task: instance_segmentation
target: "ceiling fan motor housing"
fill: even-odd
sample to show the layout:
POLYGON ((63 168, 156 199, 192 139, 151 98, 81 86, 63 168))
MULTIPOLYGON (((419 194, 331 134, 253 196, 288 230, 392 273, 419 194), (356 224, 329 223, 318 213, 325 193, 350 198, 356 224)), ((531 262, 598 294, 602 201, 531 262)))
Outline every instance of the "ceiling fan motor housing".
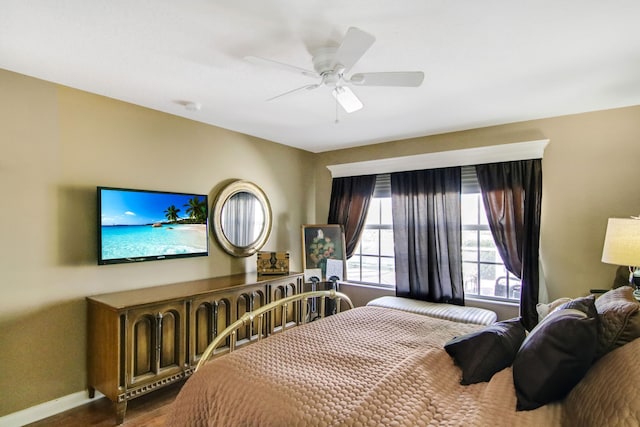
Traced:
POLYGON ((312 60, 314 69, 317 73, 323 77, 323 83, 329 86, 334 86, 341 80, 344 67, 339 64, 334 65, 335 56, 338 48, 336 47, 317 48, 312 60))

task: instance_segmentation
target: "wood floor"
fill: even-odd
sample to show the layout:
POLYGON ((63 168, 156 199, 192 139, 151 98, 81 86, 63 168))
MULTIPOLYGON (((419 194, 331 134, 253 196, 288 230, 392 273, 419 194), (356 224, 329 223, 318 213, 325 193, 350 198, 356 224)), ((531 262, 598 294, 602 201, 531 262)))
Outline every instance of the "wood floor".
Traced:
MULTIPOLYGON (((173 401, 184 383, 180 382, 129 401, 124 422, 122 427, 157 427, 164 426, 166 417, 173 401)), ((106 398, 101 398, 87 404, 27 425, 29 427, 48 427, 52 426, 61 427, 90 426, 111 427, 115 426, 115 415, 113 404, 106 398)))

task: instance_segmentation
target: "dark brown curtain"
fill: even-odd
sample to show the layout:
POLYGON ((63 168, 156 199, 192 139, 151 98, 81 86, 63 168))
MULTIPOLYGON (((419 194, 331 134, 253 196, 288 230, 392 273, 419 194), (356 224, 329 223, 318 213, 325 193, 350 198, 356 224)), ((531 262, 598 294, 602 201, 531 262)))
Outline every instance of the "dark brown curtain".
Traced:
POLYGON ((460 209, 461 171, 459 167, 395 173, 391 174, 391 184, 396 277, 396 295, 429 301, 464 305, 461 251, 461 216, 460 209))
POLYGON ((370 201, 375 187, 376 179, 376 175, 369 175, 365 176, 333 178, 328 219, 328 224, 342 224, 345 234, 346 256, 347 259, 351 258, 359 242, 366 218, 370 201))
POLYGON ((475 166, 490 227, 495 243, 507 269, 521 280, 520 314, 526 327, 530 330, 537 324, 538 316, 536 311, 539 289, 539 261, 538 257, 540 230, 540 220, 542 189, 542 176, 541 159, 528 160, 480 165, 475 166))

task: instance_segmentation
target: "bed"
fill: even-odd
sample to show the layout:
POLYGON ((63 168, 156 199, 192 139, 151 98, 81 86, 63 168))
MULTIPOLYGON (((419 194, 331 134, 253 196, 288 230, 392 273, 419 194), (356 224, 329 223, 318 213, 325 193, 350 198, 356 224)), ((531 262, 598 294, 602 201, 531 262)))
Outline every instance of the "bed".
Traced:
MULTIPOLYGON (((185 384, 172 406, 166 424, 172 426, 411 426, 443 425, 456 426, 565 426, 640 425, 640 364, 636 362, 640 351, 640 340, 627 333, 625 341, 601 356, 566 397, 531 410, 516 410, 517 401, 513 368, 509 366, 493 374, 489 381, 461 386, 463 371, 444 348, 452 339, 482 333, 488 326, 458 322, 382 306, 366 306, 352 309, 293 328, 204 363, 185 384)), ((639 307, 631 308, 632 314, 640 319, 639 307)))

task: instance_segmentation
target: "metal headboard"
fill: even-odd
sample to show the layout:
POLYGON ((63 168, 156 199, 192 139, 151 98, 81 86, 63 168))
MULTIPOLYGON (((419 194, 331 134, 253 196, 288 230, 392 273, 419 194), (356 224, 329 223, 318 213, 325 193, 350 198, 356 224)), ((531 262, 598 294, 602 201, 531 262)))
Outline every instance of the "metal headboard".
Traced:
POLYGON ((203 353, 195 369, 196 371, 210 359, 216 352, 219 347, 229 339, 229 343, 228 352, 234 352, 237 342, 237 331, 241 328, 245 327, 257 320, 258 324, 255 339, 251 333, 248 338, 249 342, 258 341, 270 334, 265 332, 264 314, 280 309, 282 322, 279 333, 286 331, 287 316, 289 307, 299 303, 299 317, 296 321, 296 325, 307 323, 307 303, 310 298, 314 299, 319 298, 319 317, 324 317, 325 313, 325 302, 326 298, 332 299, 336 301, 336 312, 340 312, 341 301, 345 301, 350 309, 354 307, 352 302, 346 294, 333 290, 328 290, 314 291, 297 294, 274 301, 245 314, 226 328, 219 334, 215 338, 208 346, 203 353))

